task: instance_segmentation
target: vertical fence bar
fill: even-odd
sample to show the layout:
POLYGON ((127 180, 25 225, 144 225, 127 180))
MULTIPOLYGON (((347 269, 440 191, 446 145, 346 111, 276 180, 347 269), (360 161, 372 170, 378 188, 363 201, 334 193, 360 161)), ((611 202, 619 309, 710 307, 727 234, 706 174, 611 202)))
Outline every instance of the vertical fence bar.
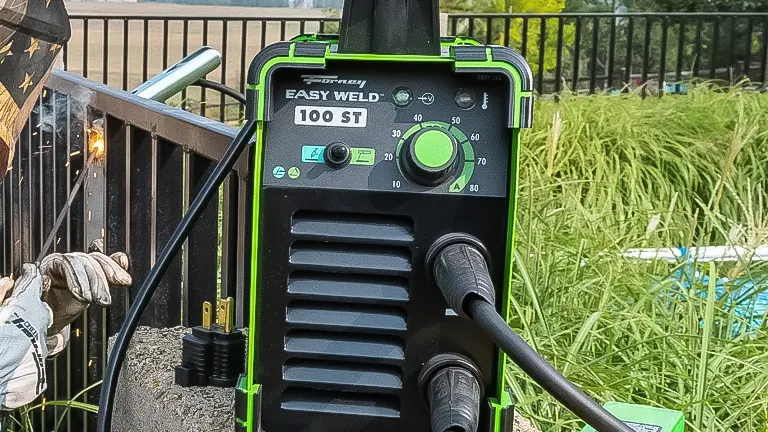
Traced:
MULTIPOLYGON (((186 298, 187 304, 186 325, 191 327, 202 324, 202 305, 204 301, 215 302, 217 297, 217 274, 210 269, 217 269, 217 249, 210 246, 218 244, 218 232, 209 227, 216 227, 218 223, 218 200, 211 200, 197 223, 192 229, 187 243, 189 250, 196 252, 189 254, 187 294, 186 298)), ((194 200, 213 168, 213 162, 201 156, 193 154, 189 159, 189 163, 187 167, 190 184, 189 193, 189 202, 194 200)))
POLYGON ((238 177, 234 173, 229 175, 224 183, 222 188, 221 231, 221 298, 233 297, 236 301, 236 307, 240 308, 237 290, 236 271, 238 224, 237 222, 238 212, 237 206, 238 202, 238 177))
POLYGON ((562 75, 563 59, 562 57, 564 32, 564 26, 565 24, 564 19, 561 15, 558 19, 558 27, 556 49, 556 57, 555 78, 554 89, 555 93, 559 93, 562 89, 563 79, 562 75))
POLYGON ((693 68, 693 77, 698 77, 700 73, 701 61, 702 49, 701 51, 702 45, 703 20, 700 16, 697 21, 696 33, 695 44, 695 50, 693 68))
POLYGON ((302 35, 305 33, 305 29, 306 21, 302 19, 302 20, 299 21, 299 34, 302 35))
POLYGON ((85 18, 84 22, 83 33, 83 44, 82 73, 83 77, 88 78, 88 64, 89 54, 88 50, 89 46, 89 20, 85 18))
MULTIPOLYGON (((168 241, 182 217, 183 207, 183 147, 157 137, 155 150, 154 177, 155 208, 153 224, 155 232, 155 253, 159 253, 168 241)), ((152 299, 153 307, 150 319, 152 326, 163 328, 181 325, 181 288, 182 282, 181 255, 177 255, 173 260, 152 299)), ((211 230, 213 225, 206 225, 206 229, 211 230)))
MULTIPOLYGON (((56 126, 56 116, 55 93, 50 90, 43 90, 43 105, 51 109, 41 110, 40 116, 47 113, 41 121, 46 125, 44 133, 44 143, 41 147, 41 197, 42 217, 41 234, 45 237, 53 233, 53 226, 57 215, 56 208, 56 175, 55 150, 57 133, 56 126)), ((47 360, 46 365, 48 373, 49 385, 44 397, 48 401, 57 399, 59 389, 57 372, 59 367, 57 358, 47 360)), ((50 409, 45 412, 43 424, 43 430, 49 430, 47 425, 56 425, 58 418, 58 409, 50 409)), ((4 228, 0 216, 0 231, 4 228)), ((0 253, 4 250, 0 239, 0 253)), ((0 199, 0 207, 3 203, 0 199)))
POLYGON ((761 50, 761 78, 760 78, 763 88, 767 87, 766 86, 766 76, 768 73, 768 16, 763 19, 763 24, 761 50))
POLYGON ((547 29, 546 28, 546 19, 542 17, 540 23, 539 46, 538 64, 537 81, 537 86, 543 93, 543 83, 545 66, 546 42, 547 29))
MULTIPOLYGON (((107 212, 105 247, 108 254, 128 251, 127 233, 129 228, 128 199, 128 187, 130 180, 130 170, 127 164, 128 160, 128 129, 123 121, 107 114, 105 125, 105 136, 107 141, 105 161, 106 169, 106 214, 107 212)), ((112 292, 112 303, 106 326, 106 332, 110 337, 118 332, 126 316, 130 303, 130 295, 129 290, 121 289, 112 292)))
POLYGON ((285 40, 286 32, 286 21, 284 20, 280 20, 280 41, 284 41, 285 40))
POLYGON ((267 23, 265 20, 261 20, 261 24, 260 43, 260 49, 262 50, 265 48, 266 44, 266 29, 267 23))
POLYGON ((651 18, 647 17, 645 21, 644 47, 643 56, 642 77, 641 81, 642 89, 642 95, 644 98, 647 93, 649 70, 650 51, 652 22, 651 18))
POLYGON ((451 35, 456 36, 457 36, 457 18, 453 17, 450 18, 450 23, 451 35))
POLYGON ((717 53, 719 46, 720 20, 719 16, 715 18, 713 26, 713 33, 711 53, 710 62, 710 72, 709 77, 713 80, 716 76, 717 60, 717 53))
POLYGON ((662 21, 662 35, 661 46, 660 61, 658 75, 658 83, 657 83, 660 93, 662 93, 665 87, 666 75, 667 53, 668 38, 668 34, 669 22, 667 17, 664 17, 662 21))
MULTIPOLYGON (((227 71, 228 33, 228 20, 222 20, 222 52, 221 77, 221 84, 226 85, 227 76, 226 71, 227 71)), ((225 95, 221 92, 220 97, 219 121, 224 122, 226 119, 226 102, 225 95)), ((241 75, 244 74, 244 70, 241 70, 241 75)))
MULTIPOLYGON (((183 55, 185 58, 188 54, 189 30, 189 20, 184 18, 183 22, 183 26, 182 47, 183 55)), ((181 102, 181 109, 186 111, 187 105, 187 92, 185 87, 181 94, 182 101, 181 102)))
POLYGON ((735 46, 736 32, 736 18, 732 15, 729 20, 730 28, 729 27, 730 38, 729 42, 728 65, 728 71, 729 81, 732 85, 734 82, 734 66, 736 62, 735 58, 736 44, 735 46))
POLYGON ((491 44, 492 34, 492 20, 490 17, 486 18, 486 33, 485 38, 486 44, 491 44))
POLYGON ((507 47, 509 47, 510 41, 510 28, 511 22, 510 17, 505 17, 504 22, 504 33, 503 45, 507 47))
POLYGON ((528 58, 528 34, 529 34, 528 30, 529 22, 527 17, 523 17, 522 28, 521 51, 524 58, 528 58))
POLYGON ((474 19, 473 17, 469 17, 468 20, 469 20, 468 27, 468 35, 470 38, 474 37, 474 19))
POLYGON ((162 63, 162 70, 166 70, 168 66, 168 62, 169 26, 169 21, 167 18, 163 20, 163 40, 162 63))
POLYGON ((607 88, 612 89, 613 87, 613 83, 615 67, 615 59, 616 37, 616 32, 617 26, 616 24, 617 18, 611 16, 610 21, 609 48, 608 56, 607 77, 607 82, 606 84, 607 88))
POLYGON ((581 36, 581 18, 576 16, 575 21, 575 36, 574 47, 573 62, 572 91, 577 92, 578 88, 580 74, 581 36))
MULTIPOLYGON (((87 181, 84 183, 82 191, 84 198, 85 209, 84 214, 84 246, 88 247, 95 239, 103 239, 106 225, 105 216, 106 184, 105 165, 96 163, 89 168, 87 181)), ((85 384, 87 386, 97 382, 101 379, 106 361, 106 309, 93 307, 88 309, 88 317, 84 324, 87 330, 86 347, 84 362, 85 384)), ((84 397, 85 402, 98 405, 98 392, 91 392, 84 397)), ((88 108, 85 120, 103 118, 103 114, 88 108)), ((86 418, 90 430, 94 430, 96 416, 90 413, 86 418)), ((83 145, 83 158, 87 160, 90 156, 87 146, 83 145)), ((88 123, 84 122, 84 141, 86 141, 88 123)))
MULTIPOLYGON (((632 82, 633 51, 634 37, 634 17, 629 17, 628 25, 627 30, 627 47, 626 51, 625 74, 625 86, 630 86, 632 82)), ((628 89, 624 90, 628 92, 628 89)))
POLYGON ((684 61, 685 39, 685 21, 681 18, 679 22, 678 42, 677 49, 677 61, 675 75, 675 79, 678 81, 682 80, 682 76, 684 65, 684 61))
POLYGON ((128 90, 128 64, 129 51, 128 47, 129 41, 129 21, 127 18, 123 20, 123 31, 122 64, 122 90, 128 90))
POLYGON ((148 77, 148 50, 149 26, 150 22, 149 19, 143 19, 143 36, 142 67, 142 82, 146 82, 148 77))
POLYGON ((109 80, 109 26, 110 20, 104 18, 103 23, 103 50, 102 48, 103 60, 102 66, 103 82, 104 84, 108 84, 109 80))
POLYGON ((749 78, 750 71, 751 67, 750 62, 751 64, 752 44, 754 26, 753 19, 750 15, 747 20, 746 44, 745 49, 744 56, 744 60, 743 75, 747 78, 749 78))
MULTIPOLYGON (((240 93, 245 95, 246 91, 245 87, 246 83, 246 58, 247 52, 246 48, 247 44, 247 37, 248 21, 243 20, 241 26, 241 42, 240 65, 240 93)), ((240 103, 239 110, 239 118, 244 118, 245 107, 240 103)), ((304 20, 302 20, 300 32, 303 34, 304 20)))
MULTIPOLYGON (((206 106, 207 102, 206 97, 206 89, 201 87, 200 94, 200 115, 204 117, 206 116, 206 106)), ((203 27, 202 42, 203 46, 208 46, 208 20, 203 20, 203 27)))
POLYGON ((600 22, 598 17, 594 17, 592 25, 592 44, 590 56, 589 87, 589 91, 591 95, 595 92, 597 76, 597 63, 599 39, 599 26, 600 22))
MULTIPOLYGON (((130 216, 129 223, 129 243, 128 253, 131 258, 132 276, 135 280, 144 280, 152 266, 151 239, 153 218, 152 193, 153 140, 151 134, 147 131, 132 127, 130 131, 129 154, 130 165, 129 202, 128 211, 130 216)), ((139 288, 138 284, 134 284, 131 288, 131 301, 135 298, 139 288)), ((145 314, 140 321, 141 325, 150 325, 149 314, 145 314)), ((155 308, 152 303, 150 311, 155 308)))

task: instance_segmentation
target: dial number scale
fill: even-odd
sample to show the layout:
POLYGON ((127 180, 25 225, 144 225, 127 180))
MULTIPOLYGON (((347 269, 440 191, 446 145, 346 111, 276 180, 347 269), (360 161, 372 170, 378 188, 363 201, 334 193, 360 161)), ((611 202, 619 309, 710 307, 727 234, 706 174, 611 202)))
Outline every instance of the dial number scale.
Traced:
POLYGON ((444 122, 436 121, 427 121, 413 126, 404 133, 398 142, 395 155, 401 172, 405 176, 420 184, 427 186, 434 186, 452 181, 447 191, 454 193, 462 192, 468 185, 474 173, 475 165, 475 157, 474 150, 469 138, 457 127, 444 122))

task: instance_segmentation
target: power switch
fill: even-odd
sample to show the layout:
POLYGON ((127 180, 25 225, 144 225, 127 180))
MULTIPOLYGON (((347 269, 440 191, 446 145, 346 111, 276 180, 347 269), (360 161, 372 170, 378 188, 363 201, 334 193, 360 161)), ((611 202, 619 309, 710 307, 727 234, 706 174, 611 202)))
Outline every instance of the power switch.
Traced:
POLYGON ((325 150, 324 157, 326 164, 335 169, 339 169, 343 168, 349 164, 351 159, 351 150, 346 144, 339 142, 333 143, 327 146, 325 150))

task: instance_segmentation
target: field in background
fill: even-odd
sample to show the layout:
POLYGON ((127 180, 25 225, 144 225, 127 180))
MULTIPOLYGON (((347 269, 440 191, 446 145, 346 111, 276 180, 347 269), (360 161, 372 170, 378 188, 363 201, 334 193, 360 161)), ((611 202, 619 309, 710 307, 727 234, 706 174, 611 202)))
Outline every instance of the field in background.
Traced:
MULTIPOLYGON (((620 253, 628 248, 721 245, 757 246, 768 243, 768 96, 736 90, 725 93, 695 86, 688 95, 641 99, 637 96, 565 96, 558 102, 537 100, 534 128, 523 133, 515 274, 509 322, 566 376, 603 401, 618 400, 683 410, 688 420, 687 432, 721 431, 765 432, 768 419, 768 331, 762 311, 756 318, 736 314, 736 305, 749 309, 760 292, 768 289, 768 267, 744 262, 715 265, 650 263, 621 258, 620 253), (750 292, 742 292, 744 279, 756 284, 750 292), (722 287, 714 285, 715 278, 724 278, 722 287)), ((508 372, 508 380, 518 397, 520 410, 547 431, 581 430, 580 422, 513 366, 508 372)))

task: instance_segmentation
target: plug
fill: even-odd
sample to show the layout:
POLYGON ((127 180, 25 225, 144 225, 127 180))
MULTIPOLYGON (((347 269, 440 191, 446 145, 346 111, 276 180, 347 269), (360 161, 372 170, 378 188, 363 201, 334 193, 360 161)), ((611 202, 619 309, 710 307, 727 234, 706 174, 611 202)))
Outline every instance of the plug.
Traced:
POLYGON ((183 387, 198 386, 208 386, 210 374, 211 375, 213 347, 212 316, 212 304, 209 302, 203 302, 203 325, 192 328, 192 333, 185 335, 182 341, 182 364, 175 367, 175 380, 176 384, 183 387))
POLYGON ((239 375, 245 371, 245 336, 243 332, 234 328, 233 324, 234 318, 234 300, 229 296, 226 300, 219 300, 218 305, 217 323, 213 330, 212 359, 212 372, 210 380, 210 385, 218 387, 234 387, 237 382, 239 375))

